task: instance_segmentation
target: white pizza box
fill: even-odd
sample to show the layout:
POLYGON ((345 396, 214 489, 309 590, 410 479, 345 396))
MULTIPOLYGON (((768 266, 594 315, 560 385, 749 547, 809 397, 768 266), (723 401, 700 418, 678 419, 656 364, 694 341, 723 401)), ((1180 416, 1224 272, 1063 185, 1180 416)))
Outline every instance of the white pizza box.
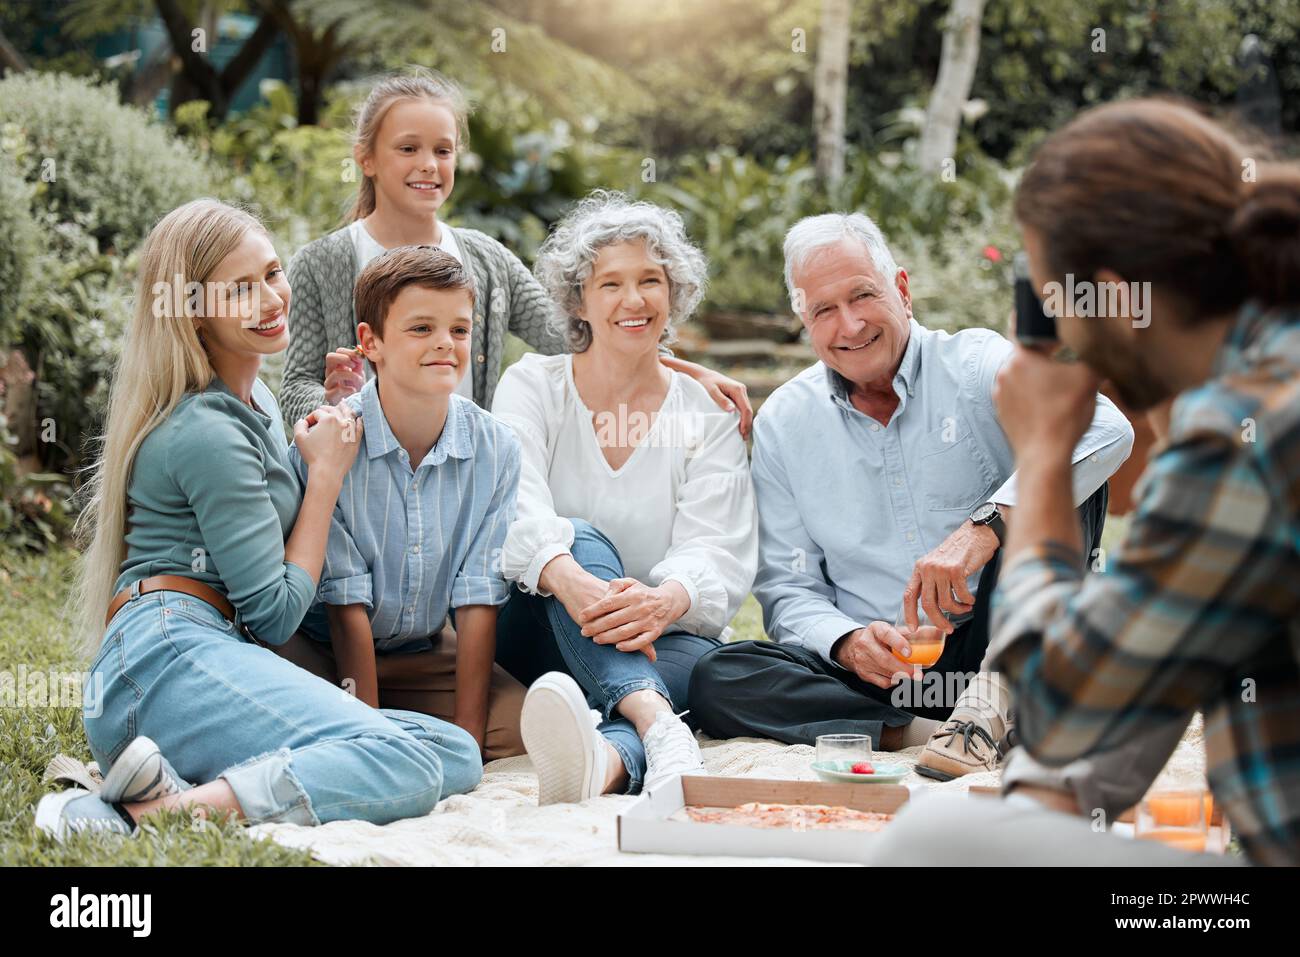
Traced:
POLYGON ((620 851, 668 854, 798 858, 823 861, 861 862, 876 835, 871 832, 836 829, 771 829, 732 825, 700 823, 683 818, 686 805, 717 808, 734 807, 748 803, 841 806, 869 812, 894 813, 908 800, 909 790, 902 785, 826 783, 822 782, 690 775, 677 777, 643 795, 618 816, 618 846, 620 851))

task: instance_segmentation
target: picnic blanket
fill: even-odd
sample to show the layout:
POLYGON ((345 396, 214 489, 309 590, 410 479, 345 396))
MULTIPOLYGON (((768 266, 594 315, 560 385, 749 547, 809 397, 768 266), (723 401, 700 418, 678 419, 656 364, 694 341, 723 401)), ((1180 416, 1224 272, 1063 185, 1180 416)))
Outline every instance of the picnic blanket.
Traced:
MULTIPOLYGON (((701 856, 683 857, 622 853, 617 848, 616 818, 636 797, 610 794, 575 805, 537 806, 537 780, 527 755, 487 763, 482 782, 473 792, 444 799, 430 815, 382 826, 356 821, 333 822, 317 827, 267 823, 250 828, 251 834, 292 847, 309 849, 317 859, 332 864, 421 865, 731 865, 816 864, 801 860, 701 856)), ((708 773, 715 775, 814 780, 812 746, 787 746, 771 740, 742 738, 700 742, 708 773)), ((1201 718, 1195 718, 1157 783, 1161 786, 1204 787, 1204 754, 1201 718)), ((904 782, 909 788, 962 791, 973 785, 998 785, 998 772, 971 775, 949 782, 936 782, 912 772, 904 782)), ((872 755, 875 763, 914 766, 922 748, 872 755)))

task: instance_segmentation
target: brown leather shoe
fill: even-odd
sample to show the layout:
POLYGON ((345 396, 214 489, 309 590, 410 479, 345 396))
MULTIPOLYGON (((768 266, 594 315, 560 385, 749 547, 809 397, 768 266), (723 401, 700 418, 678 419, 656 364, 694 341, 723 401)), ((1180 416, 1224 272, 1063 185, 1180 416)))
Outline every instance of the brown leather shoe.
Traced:
POLYGON ((948 781, 968 774, 995 770, 1004 752, 983 727, 973 721, 950 720, 931 736, 917 761, 915 769, 918 774, 942 781, 948 781))

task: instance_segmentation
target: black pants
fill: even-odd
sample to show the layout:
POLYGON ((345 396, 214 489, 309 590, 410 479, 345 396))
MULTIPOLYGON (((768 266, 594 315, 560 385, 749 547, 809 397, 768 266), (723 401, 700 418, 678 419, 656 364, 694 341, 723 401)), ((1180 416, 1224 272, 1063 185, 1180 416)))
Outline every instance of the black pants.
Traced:
MULTIPOLYGON (((905 726, 915 717, 947 719, 952 706, 899 708, 893 704, 896 688, 883 689, 863 681, 853 673, 828 662, 817 653, 789 644, 763 640, 727 644, 703 655, 692 673, 689 696, 693 715, 702 730, 714 738, 757 737, 776 739, 788 744, 814 744, 818 735, 836 733, 869 734, 878 750, 883 728, 905 726)), ((990 609, 1002 556, 1001 548, 981 572, 972 616, 948 637, 942 655, 925 673, 929 675, 968 674, 978 672, 988 647, 990 609)), ((1105 484, 1078 508, 1085 544, 1085 567, 1090 566, 1094 550, 1100 547, 1108 499, 1108 488, 1105 484)), ((923 700, 920 688, 902 700, 923 700)))

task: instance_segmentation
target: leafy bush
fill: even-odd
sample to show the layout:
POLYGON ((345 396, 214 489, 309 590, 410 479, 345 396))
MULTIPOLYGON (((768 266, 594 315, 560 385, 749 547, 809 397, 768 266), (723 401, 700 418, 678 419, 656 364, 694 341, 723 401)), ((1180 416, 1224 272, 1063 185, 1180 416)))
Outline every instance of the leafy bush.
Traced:
POLYGON ((13 124, 23 141, 16 157, 23 178, 36 186, 39 203, 55 223, 72 225, 97 240, 101 249, 130 249, 139 243, 162 214, 182 202, 207 194, 213 187, 213 177, 185 146, 177 142, 166 127, 151 120, 146 112, 120 103, 115 88, 60 74, 27 73, 7 76, 0 84, 0 125, 13 124))
POLYGON ((17 143, 17 129, 13 125, 0 128, 0 235, 5 239, 0 245, 0 347, 13 340, 18 327, 18 317, 24 294, 31 279, 40 242, 37 226, 31 215, 33 187, 21 178, 8 147, 9 142, 17 143))
POLYGON ((646 198, 677 208, 685 218, 689 237, 702 248, 710 264, 711 282, 705 307, 783 311, 788 307, 782 275, 782 245, 785 231, 801 216, 828 208, 806 156, 782 157, 767 166, 738 154, 730 148, 686 158, 659 172, 660 181, 648 189, 646 198))
POLYGON ((356 191, 359 174, 352 163, 348 129, 349 104, 344 96, 330 96, 319 126, 298 126, 296 99, 291 89, 279 80, 264 80, 260 88, 263 100, 250 110, 213 127, 209 117, 209 103, 198 99, 179 106, 175 118, 178 133, 196 150, 229 175, 231 192, 256 210, 276 240, 280 255, 286 258, 303 245, 337 228, 356 191))
POLYGON ((36 377, 36 422, 0 424, 0 532, 26 545, 53 541, 67 524, 66 481, 57 474, 81 464, 86 438, 100 430, 108 380, 130 307, 134 268, 130 255, 160 217, 179 204, 213 192, 220 181, 200 157, 142 111, 119 103, 114 87, 99 87, 86 80, 54 74, 20 74, 0 81, 0 229, 6 238, 0 261, 0 356, 20 348, 36 377), (34 425, 39 436, 35 452, 41 472, 21 469, 14 455, 15 435, 31 434, 34 425))
POLYGON ((941 243, 912 239, 895 245, 893 252, 900 266, 907 271, 915 316, 923 326, 951 331, 974 327, 995 329, 1005 334, 1009 332, 1007 321, 1013 306, 1010 252, 1018 241, 1007 226, 999 228, 984 222, 957 226, 943 235, 941 243))
POLYGON ((919 250, 937 266, 952 267, 946 252, 931 251, 930 247, 949 246, 954 235, 987 236, 974 247, 976 251, 993 241, 1008 242, 1009 175, 999 166, 969 149, 959 152, 957 174, 950 183, 934 173, 920 173, 911 162, 915 140, 905 137, 898 150, 874 154, 854 150, 847 159, 845 180, 832 192, 818 183, 810 160, 804 153, 764 164, 726 149, 682 159, 661 172, 660 181, 640 191, 646 198, 677 208, 685 217, 689 235, 704 251, 710 263, 712 278, 705 309, 746 309, 781 313, 789 308, 783 277, 783 244, 785 232, 801 217, 833 211, 864 211, 876 221, 895 250, 919 250))
POLYGON ((8 548, 42 551, 57 544, 71 529, 72 518, 70 502, 71 489, 65 477, 57 473, 31 473, 22 471, 12 448, 14 437, 9 433, 6 417, 0 413, 0 537, 8 548))
POLYGON ((560 218, 571 205, 603 182, 598 172, 609 167, 627 169, 630 163, 577 137, 566 121, 545 119, 538 107, 521 97, 508 108, 492 114, 476 113, 470 117, 470 149, 463 157, 450 205, 451 222, 479 229, 502 242, 527 263, 531 263, 551 224, 560 218))

